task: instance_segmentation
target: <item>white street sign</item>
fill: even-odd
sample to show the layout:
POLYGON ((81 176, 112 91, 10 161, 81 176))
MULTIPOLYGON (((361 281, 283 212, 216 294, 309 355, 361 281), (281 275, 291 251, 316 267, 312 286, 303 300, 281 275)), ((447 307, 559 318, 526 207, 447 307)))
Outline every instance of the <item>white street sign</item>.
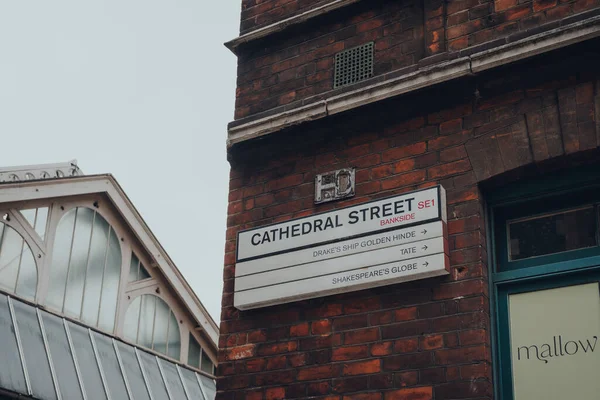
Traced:
POLYGON ((238 233, 234 304, 238 309, 248 309, 306 299, 447 274, 449 269, 447 236, 445 190, 440 186, 431 188, 268 226, 261 227, 238 233))
POLYGON ((404 227, 411 225, 439 220, 446 221, 445 194, 443 187, 437 186, 431 188, 333 211, 281 223, 239 232, 237 240, 237 262, 246 261, 250 259, 263 257, 297 249, 313 247, 318 245, 404 227))

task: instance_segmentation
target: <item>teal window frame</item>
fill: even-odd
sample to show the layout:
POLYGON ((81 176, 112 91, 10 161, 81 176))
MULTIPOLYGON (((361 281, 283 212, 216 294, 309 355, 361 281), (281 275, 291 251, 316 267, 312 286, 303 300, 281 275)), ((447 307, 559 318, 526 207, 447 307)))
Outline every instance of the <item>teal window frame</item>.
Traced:
MULTIPOLYGON (((513 261, 508 261, 508 242, 507 221, 523 217, 539 215, 586 205, 600 203, 600 166, 588 166, 549 174, 536 180, 526 180, 491 191, 485 191, 488 240, 490 250, 488 255, 490 294, 492 352, 495 386, 495 398, 503 400, 513 400, 513 396, 508 319, 508 298, 510 294, 572 285, 596 281, 600 281, 600 246, 568 251, 513 261)), ((596 209, 597 237, 600 230, 600 212, 596 209)), ((600 244, 599 236, 596 244, 600 244)))

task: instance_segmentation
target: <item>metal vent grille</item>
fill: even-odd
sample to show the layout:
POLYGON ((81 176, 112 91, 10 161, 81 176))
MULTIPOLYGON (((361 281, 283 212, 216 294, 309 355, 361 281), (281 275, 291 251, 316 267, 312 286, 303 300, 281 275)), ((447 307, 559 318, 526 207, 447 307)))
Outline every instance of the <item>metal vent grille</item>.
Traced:
POLYGON ((369 78, 373 76, 374 44, 375 43, 371 42, 366 44, 343 51, 335 55, 335 63, 334 88, 337 88, 355 83, 369 78))

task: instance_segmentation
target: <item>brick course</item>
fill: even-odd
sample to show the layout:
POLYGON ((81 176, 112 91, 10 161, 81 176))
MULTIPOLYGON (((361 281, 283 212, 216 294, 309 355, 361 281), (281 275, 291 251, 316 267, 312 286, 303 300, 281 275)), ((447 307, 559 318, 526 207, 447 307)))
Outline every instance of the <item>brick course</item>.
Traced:
MULTIPOLYGON (((504 38, 510 37, 514 40, 558 27, 560 22, 577 21, 580 13, 592 10, 600 11, 600 0, 525 0, 455 0, 447 2, 433 0, 400 2, 389 0, 365 0, 318 18, 315 22, 294 28, 269 39, 268 45, 259 41, 252 45, 244 46, 239 52, 235 118, 240 119, 273 109, 301 106, 303 101, 314 102, 345 89, 333 90, 334 53, 371 41, 375 42, 375 79, 395 71, 406 74, 421 66, 472 53, 504 44, 504 38)), ((243 18, 247 21, 259 19, 273 22, 328 1, 304 0, 281 0, 263 1, 244 1, 243 18)), ((457 128, 448 120, 449 126, 439 127, 444 131, 457 128)))

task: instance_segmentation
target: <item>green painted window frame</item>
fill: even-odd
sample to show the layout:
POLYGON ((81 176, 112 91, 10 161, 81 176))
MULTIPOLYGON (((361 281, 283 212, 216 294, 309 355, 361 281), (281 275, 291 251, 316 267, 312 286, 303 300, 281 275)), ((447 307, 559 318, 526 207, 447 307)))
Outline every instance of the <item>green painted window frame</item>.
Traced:
MULTIPOLYGON (((549 174, 534 180, 525 180, 490 191, 485 191, 489 256, 490 309, 492 313, 491 324, 492 352, 495 386, 495 398, 503 400, 513 400, 513 395, 509 335, 508 295, 515 293, 572 285, 600 280, 600 246, 552 254, 508 262, 507 221, 511 219, 542 214, 583 205, 600 203, 600 166, 586 166, 549 174)), ((600 231, 600 215, 596 214, 597 222, 597 236, 600 231)), ((600 236, 596 242, 600 245, 600 236)))

